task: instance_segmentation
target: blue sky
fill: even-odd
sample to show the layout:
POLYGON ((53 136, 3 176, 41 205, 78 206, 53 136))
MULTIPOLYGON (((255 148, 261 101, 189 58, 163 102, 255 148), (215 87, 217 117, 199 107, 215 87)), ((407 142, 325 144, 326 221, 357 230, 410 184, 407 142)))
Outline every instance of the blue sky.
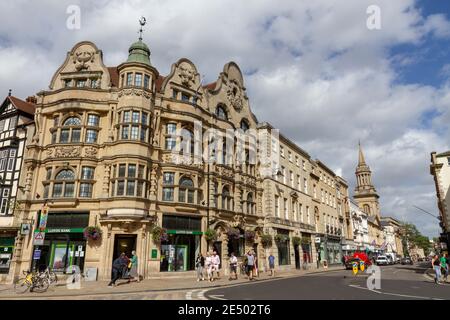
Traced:
POLYGON ((78 41, 92 40, 103 52, 106 65, 115 66, 126 60, 128 46, 137 39, 138 20, 143 14, 149 21, 144 37, 152 51, 152 64, 165 76, 172 64, 184 56, 195 63, 206 82, 215 80, 225 64, 233 59, 245 72, 245 82, 252 110, 260 121, 268 121, 301 147, 343 175, 353 191, 355 182, 354 172, 357 161, 357 143, 361 140, 380 198, 382 214, 415 223, 424 234, 435 237, 440 231, 437 223, 411 206, 416 205, 437 214, 436 200, 433 179, 429 173, 430 151, 449 151, 450 95, 450 1, 442 0, 326 0, 304 1, 288 0, 208 1, 192 0, 186 9, 186 1, 136 0, 59 0, 19 0, 0 2, 0 10, 3 14, 0 33, 0 91, 6 95, 10 87, 15 95, 22 98, 47 88, 53 74, 64 60, 66 54, 78 41), (381 30, 367 30, 367 7, 373 3, 381 8, 381 30), (67 7, 76 4, 81 8, 81 29, 73 30, 66 29, 67 7))

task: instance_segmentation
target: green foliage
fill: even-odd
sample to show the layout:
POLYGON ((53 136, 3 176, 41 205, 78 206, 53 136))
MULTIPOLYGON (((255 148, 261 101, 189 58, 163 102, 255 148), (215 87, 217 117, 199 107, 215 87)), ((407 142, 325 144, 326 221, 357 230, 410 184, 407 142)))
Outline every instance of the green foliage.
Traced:
POLYGON ((268 234, 263 234, 259 237, 261 238, 261 242, 264 248, 267 248, 272 246, 272 236, 268 234))
POLYGON ((424 250, 425 255, 429 254, 432 248, 428 237, 422 235, 415 225, 410 223, 405 223, 405 222, 401 224, 402 244, 405 255, 409 255, 409 249, 416 246, 424 250))
POLYGON ((302 242, 302 238, 295 236, 293 237, 292 238, 292 242, 294 246, 299 246, 302 242))
POLYGON ((212 229, 207 229, 207 231, 205 233, 205 237, 207 241, 213 241, 217 240, 218 236, 216 231, 212 229))

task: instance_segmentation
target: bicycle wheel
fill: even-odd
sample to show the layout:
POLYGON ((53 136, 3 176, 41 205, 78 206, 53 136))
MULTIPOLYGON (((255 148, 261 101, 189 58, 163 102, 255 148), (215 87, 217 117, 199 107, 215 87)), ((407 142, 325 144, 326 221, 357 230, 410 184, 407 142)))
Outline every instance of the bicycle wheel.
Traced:
POLYGON ((41 293, 47 291, 47 290, 49 286, 49 280, 44 278, 38 277, 40 278, 35 279, 34 286, 32 287, 32 291, 35 292, 41 293))
POLYGON ((49 274, 50 284, 54 283, 56 284, 58 280, 56 273, 52 271, 50 271, 49 274))
POLYGON ((26 278, 28 277, 21 277, 14 283, 14 287, 15 293, 19 294, 23 294, 24 293, 30 288, 31 284, 31 282, 26 278))

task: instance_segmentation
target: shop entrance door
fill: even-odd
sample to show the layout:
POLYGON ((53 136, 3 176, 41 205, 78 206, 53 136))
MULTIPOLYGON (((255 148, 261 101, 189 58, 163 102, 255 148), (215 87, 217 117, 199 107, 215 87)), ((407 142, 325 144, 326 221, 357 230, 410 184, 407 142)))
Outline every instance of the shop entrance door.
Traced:
POLYGON ((295 263, 296 269, 300 269, 301 268, 300 263, 300 261, 299 246, 297 245, 294 246, 295 259, 295 263))
POLYGON ((114 250, 113 261, 120 256, 121 253, 125 253, 130 259, 132 256, 132 251, 137 249, 136 248, 136 235, 116 235, 115 237, 114 246, 114 250))

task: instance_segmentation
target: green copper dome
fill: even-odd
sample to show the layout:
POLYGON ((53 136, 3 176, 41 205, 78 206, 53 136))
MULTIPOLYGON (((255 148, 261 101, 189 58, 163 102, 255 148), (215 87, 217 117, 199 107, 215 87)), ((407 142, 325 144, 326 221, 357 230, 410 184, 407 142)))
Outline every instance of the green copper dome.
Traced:
POLYGON ((150 60, 150 50, 148 46, 141 40, 139 40, 131 45, 129 49, 129 56, 127 60, 127 62, 134 62, 143 63, 149 65, 151 65, 150 60))

